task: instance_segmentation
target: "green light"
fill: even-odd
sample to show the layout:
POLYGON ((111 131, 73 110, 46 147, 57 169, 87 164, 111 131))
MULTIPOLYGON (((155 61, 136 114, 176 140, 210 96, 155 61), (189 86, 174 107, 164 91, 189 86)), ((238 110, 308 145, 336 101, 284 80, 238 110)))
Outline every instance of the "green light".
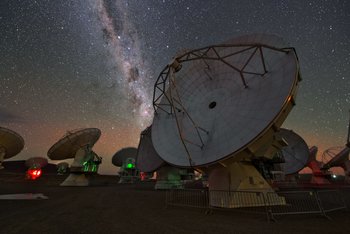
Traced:
POLYGON ((133 164, 132 163, 128 163, 127 166, 127 168, 133 168, 133 164))

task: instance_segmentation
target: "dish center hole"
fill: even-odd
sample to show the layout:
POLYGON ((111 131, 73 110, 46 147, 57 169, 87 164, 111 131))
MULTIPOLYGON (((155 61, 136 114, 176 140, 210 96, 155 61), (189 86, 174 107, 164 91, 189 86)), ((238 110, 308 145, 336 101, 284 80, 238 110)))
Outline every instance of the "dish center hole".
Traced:
POLYGON ((209 109, 212 109, 216 107, 217 103, 214 101, 209 104, 209 109))

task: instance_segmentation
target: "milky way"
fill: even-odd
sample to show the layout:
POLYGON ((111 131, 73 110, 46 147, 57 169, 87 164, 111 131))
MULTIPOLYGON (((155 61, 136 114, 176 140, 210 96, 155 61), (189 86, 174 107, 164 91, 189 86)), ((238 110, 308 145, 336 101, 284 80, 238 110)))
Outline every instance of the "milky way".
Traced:
POLYGON ((153 114, 151 103, 151 96, 146 87, 149 87, 149 69, 143 57, 138 33, 129 18, 128 4, 121 1, 110 2, 102 0, 96 1, 99 20, 100 20, 104 38, 109 47, 112 57, 112 61, 115 65, 121 76, 120 83, 121 81, 122 86, 127 88, 127 95, 133 105, 132 111, 137 120, 138 124, 142 127, 144 127, 151 121, 153 114))

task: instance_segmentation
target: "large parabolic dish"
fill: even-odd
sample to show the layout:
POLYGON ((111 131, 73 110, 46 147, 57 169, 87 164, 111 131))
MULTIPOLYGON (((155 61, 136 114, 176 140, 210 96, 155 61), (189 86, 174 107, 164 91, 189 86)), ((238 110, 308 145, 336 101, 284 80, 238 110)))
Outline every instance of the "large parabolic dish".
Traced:
POLYGON ((64 136, 56 143, 50 148, 47 154, 50 159, 55 160, 62 160, 75 157, 77 150, 83 147, 88 145, 91 149, 99 138, 101 134, 100 130, 96 128, 85 128, 87 129, 82 129, 66 132, 68 133, 64 136))
POLYGON ((24 147, 24 141, 22 137, 18 134, 15 132, 11 130, 6 128, 0 127, 0 155, 4 150, 4 159, 7 159, 12 157, 18 154, 24 147))
POLYGON ((148 126, 145 130, 141 132, 140 136, 140 140, 137 152, 136 165, 137 168, 142 172, 153 172, 155 171, 165 164, 164 160, 162 159, 161 158, 155 150, 152 142, 151 133, 152 126, 148 126))
POLYGON ((300 79, 298 59, 295 50, 287 45, 281 38, 273 35, 255 34, 232 39, 226 43, 188 51, 178 56, 162 70, 155 85, 153 103, 155 111, 152 127, 152 140, 154 147, 160 156, 167 162, 173 165, 184 167, 204 166, 227 160, 237 160, 247 156, 261 156, 261 148, 265 142, 270 142, 294 105, 297 86, 300 79))
POLYGON ((306 143, 303 139, 303 138, 291 130, 281 128, 280 130, 280 134, 283 139, 288 143, 288 146, 283 147, 281 152, 286 162, 281 164, 282 169, 286 175, 293 174, 297 173, 298 172, 305 167, 308 162, 309 158, 309 149, 306 143))

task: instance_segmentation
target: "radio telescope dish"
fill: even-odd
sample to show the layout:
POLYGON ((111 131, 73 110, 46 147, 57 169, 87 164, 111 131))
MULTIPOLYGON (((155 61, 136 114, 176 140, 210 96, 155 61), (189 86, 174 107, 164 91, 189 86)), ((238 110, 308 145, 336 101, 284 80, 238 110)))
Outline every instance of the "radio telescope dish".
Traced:
POLYGON ((96 128, 87 128, 85 129, 81 129, 70 131, 64 136, 56 143, 50 148, 47 154, 50 159, 55 160, 62 160, 70 158, 74 158, 76 153, 78 149, 84 146, 88 146, 92 148, 99 138, 101 134, 100 130, 96 128))
POLYGON ((25 161, 25 165, 29 168, 37 168, 37 169, 45 167, 48 163, 48 160, 46 158, 40 157, 32 157, 30 158, 25 161))
POLYGON ((17 133, 11 130, 6 128, 0 127, 0 169, 3 169, 2 162, 5 158, 6 159, 10 158, 18 154, 24 147, 24 141, 22 137, 17 133))
POLYGON ((112 164, 119 167, 122 167, 124 162, 129 158, 136 159, 137 151, 137 149, 133 147, 126 147, 128 148, 124 148, 115 153, 113 157, 112 158, 112 164))
POLYGON ((129 148, 124 148, 115 153, 113 157, 112 158, 112 164, 116 166, 121 167, 119 184, 120 183, 132 183, 136 180, 138 179, 138 171, 135 166, 135 161, 137 153, 137 149, 133 147, 127 147, 129 148))
POLYGON ((96 128, 85 128, 87 129, 82 129, 70 131, 56 143, 50 148, 47 154, 50 159, 55 160, 62 160, 70 158, 74 158, 70 171, 71 173, 67 178, 60 186, 88 186, 89 182, 85 175, 86 174, 97 173, 98 167, 102 160, 92 149, 92 148, 99 138, 101 134, 100 130, 96 128))
POLYGON ((152 141, 151 133, 152 129, 152 126, 148 126, 145 130, 141 132, 139 145, 138 147, 136 161, 136 166, 141 172, 145 172, 149 173, 155 171, 166 164, 164 161, 158 154, 154 148, 152 141))
POLYGON ((323 165, 323 163, 317 160, 316 155, 317 157, 318 147, 316 146, 312 146, 309 150, 309 159, 307 165, 312 171, 312 176, 310 182, 312 184, 323 185, 330 184, 330 183, 326 177, 328 176, 327 171, 321 169, 323 165))
POLYGON ((350 149, 347 145, 346 147, 335 147, 328 149, 324 152, 322 157, 324 162, 326 162, 323 166, 321 170, 328 170, 333 167, 340 167, 344 170, 345 180, 348 183, 350 183, 350 161, 349 159, 350 149), (329 160, 328 162, 325 161, 329 160))
POLYGON ((184 169, 178 168, 168 165, 164 160, 163 161, 155 150, 152 142, 151 133, 152 125, 141 132, 140 136, 140 140, 138 148, 136 162, 136 166, 141 172, 145 172, 150 173, 156 171, 156 180, 155 189, 184 189, 184 184, 181 179, 182 175, 185 175, 188 170, 184 169))
POLYGON ((153 104, 155 108, 155 114, 152 127, 152 139, 155 149, 164 160, 171 164, 184 167, 199 166, 205 166, 228 159, 233 159, 260 154, 256 148, 261 148, 263 141, 268 142, 283 122, 294 105, 297 85, 300 78, 298 60, 295 50, 284 43, 281 38, 271 35, 250 35, 233 39, 224 44, 210 46, 190 51, 175 58, 172 63, 166 66, 160 74, 155 85, 153 104))
POLYGON ((322 160, 324 164, 322 168, 323 169, 329 169, 333 167, 341 167, 341 166, 344 162, 349 160, 349 158, 350 148, 339 146, 337 147, 333 147, 328 149, 324 151, 322 156, 322 160))
MULTIPOLYGON (((345 147, 334 147, 327 150, 323 153, 323 158, 325 164, 324 165, 322 169, 327 170, 332 167, 342 167, 345 173, 345 178, 346 182, 350 183, 350 162, 349 158, 350 150, 350 119, 349 117, 348 129, 347 139, 346 142, 345 147), (327 162, 325 162, 327 159, 331 159, 327 162)), ((349 111, 349 115, 350 117, 350 109, 349 111)))
MULTIPOLYGON (((273 191, 267 182, 257 170, 252 163, 245 163, 254 159, 271 158, 282 148, 284 142, 277 137, 278 130, 295 104, 296 92, 300 79, 298 59, 295 50, 288 45, 280 38, 273 35, 255 34, 235 38, 225 43, 192 50, 178 56, 162 70, 155 84, 153 103, 155 114, 152 125, 152 140, 155 149, 163 160, 172 165, 183 167, 193 167, 208 171, 209 190, 256 190, 268 192, 273 191)), ((221 194, 211 196, 210 205, 224 207, 237 207, 236 201, 225 201, 221 194)), ((276 194, 275 204, 284 204, 285 200, 276 194)))
POLYGON ((57 174, 61 175, 67 173, 68 167, 69 169, 69 164, 66 162, 61 162, 57 164, 57 174))
POLYGON ((280 130, 280 134, 283 139, 288 143, 288 146, 283 147, 281 152, 285 161, 285 163, 280 164, 282 168, 282 169, 286 175, 294 174, 298 172, 303 169, 306 165, 309 159, 309 149, 306 143, 303 139, 303 138, 291 130, 289 130, 281 128, 280 130))

